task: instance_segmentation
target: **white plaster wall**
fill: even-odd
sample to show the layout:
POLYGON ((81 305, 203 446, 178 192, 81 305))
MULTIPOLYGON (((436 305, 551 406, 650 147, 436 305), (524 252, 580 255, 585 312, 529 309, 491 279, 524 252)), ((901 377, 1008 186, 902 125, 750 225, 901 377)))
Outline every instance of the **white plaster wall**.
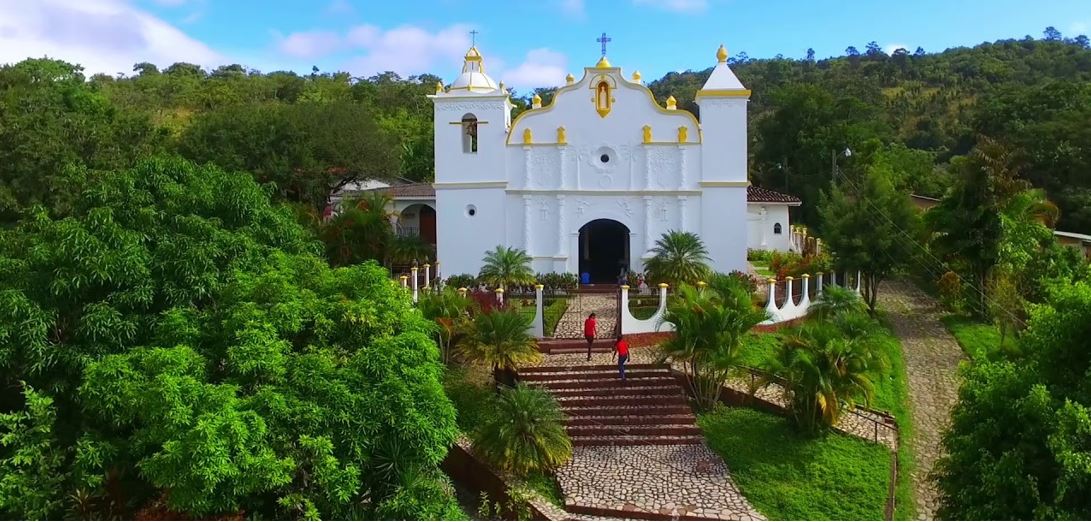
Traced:
POLYGON ((475 189, 437 189, 437 259, 442 263, 444 276, 466 273, 475 275, 479 272, 485 252, 493 249, 499 244, 519 246, 518 242, 510 242, 506 236, 504 224, 509 215, 504 206, 505 194, 503 188, 475 189), (467 205, 473 205, 476 210, 475 216, 468 216, 467 205))
POLYGON ((748 248, 752 249, 786 251, 790 250, 790 236, 789 209, 788 205, 783 205, 752 203, 748 203, 748 248), (780 223, 782 234, 774 234, 775 223, 780 223), (763 217, 761 212, 762 209, 766 210, 763 217))
POLYGON ((503 144, 506 138, 511 106, 506 95, 496 96, 482 96, 478 95, 458 96, 448 94, 434 97, 434 133, 436 183, 449 183, 495 182, 504 180, 505 148, 503 144), (478 117, 478 151, 474 153, 463 152, 461 120, 468 112, 478 117))
POLYGON ((702 154, 702 181, 743 183, 748 180, 747 169, 747 100, 743 98, 719 98, 699 97, 698 101, 700 108, 703 133, 702 154))
POLYGON ((747 267, 745 246, 748 242, 748 233, 746 191, 746 187, 705 187, 701 202, 701 227, 698 232, 707 246, 714 270, 725 273, 735 270, 746 271, 747 267))

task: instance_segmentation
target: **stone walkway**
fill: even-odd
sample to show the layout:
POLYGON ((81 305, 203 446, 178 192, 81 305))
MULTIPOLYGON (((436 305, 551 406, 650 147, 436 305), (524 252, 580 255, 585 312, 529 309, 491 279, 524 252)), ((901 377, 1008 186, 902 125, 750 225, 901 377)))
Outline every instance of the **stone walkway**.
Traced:
POLYGON ((951 410, 957 400, 959 362, 965 358, 957 342, 939 320, 943 312, 938 302, 909 283, 897 281, 883 283, 878 294, 878 307, 886 313, 891 327, 901 342, 906 364, 909 400, 915 427, 915 435, 912 447, 917 463, 912 478, 916 494, 919 518, 923 520, 933 519, 938 505, 938 493, 934 484, 928 477, 942 452, 941 437, 948 424, 951 410))
POLYGON ((614 335, 617 319, 617 297, 613 293, 603 294, 586 293, 584 294, 576 294, 570 299, 568 308, 558 323, 554 334, 554 338, 583 339, 583 325, 588 315, 592 312, 596 313, 596 339, 611 339, 614 335))

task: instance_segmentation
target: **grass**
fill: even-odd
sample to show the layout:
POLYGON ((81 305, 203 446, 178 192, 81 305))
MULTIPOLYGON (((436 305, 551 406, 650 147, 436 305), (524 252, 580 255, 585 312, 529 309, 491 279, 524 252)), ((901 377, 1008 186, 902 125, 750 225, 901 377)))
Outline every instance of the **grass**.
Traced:
POLYGON ((568 300, 564 298, 556 298, 543 307, 544 321, 544 335, 548 337, 552 337, 560 320, 564 314, 568 307, 568 300))
POLYGON ((759 511, 772 520, 879 520, 883 518, 890 464, 889 453, 884 447, 852 437, 835 433, 812 439, 797 434, 787 418, 744 408, 719 408, 699 417, 698 423, 704 432, 711 448, 724 459, 741 491, 759 511))
POLYGON ((774 272, 766 266, 756 265, 752 265, 755 272, 759 275, 765 277, 775 277, 775 272, 774 272))
MULTIPOLYGON (((959 315, 947 315, 941 319, 950 333, 954 336, 964 352, 974 362, 986 359, 990 353, 994 352, 1001 346, 999 329, 993 324, 985 323, 967 316, 959 315)), ((1009 333, 1004 342, 1004 351, 1013 351, 1017 349, 1017 340, 1009 333)))
MULTIPOLYGON (((911 448, 913 437, 913 422, 909 411, 907 376, 904 355, 899 341, 885 325, 875 340, 878 349, 884 354, 888 364, 884 369, 872 375, 875 386, 871 404, 872 408, 888 412, 897 420, 902 443, 899 449, 900 472, 897 487, 896 517, 902 520, 915 518, 915 509, 914 492, 909 474, 915 464, 911 448)), ((791 335, 795 329, 789 329, 776 333, 748 333, 743 341, 742 357, 744 365, 759 368, 776 353, 782 341, 782 335, 791 335)), ((888 482, 884 477, 883 484, 888 482)))

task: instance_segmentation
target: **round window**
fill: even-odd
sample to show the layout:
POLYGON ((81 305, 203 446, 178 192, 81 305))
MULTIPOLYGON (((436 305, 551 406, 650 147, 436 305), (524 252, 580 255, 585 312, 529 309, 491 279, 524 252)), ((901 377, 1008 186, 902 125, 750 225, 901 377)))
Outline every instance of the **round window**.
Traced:
POLYGON ((602 154, 600 157, 600 161, 603 163, 608 163, 610 160, 610 158, 608 154, 602 154))
POLYGON ((476 215, 477 211, 475 206, 473 205, 467 205, 466 210, 466 214, 467 216, 472 217, 476 215))

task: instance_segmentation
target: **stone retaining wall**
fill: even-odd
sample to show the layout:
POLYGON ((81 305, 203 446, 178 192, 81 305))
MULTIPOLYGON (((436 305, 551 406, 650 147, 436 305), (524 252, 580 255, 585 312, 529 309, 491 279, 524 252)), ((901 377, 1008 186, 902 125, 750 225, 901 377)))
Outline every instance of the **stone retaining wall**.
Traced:
MULTIPOLYGON (((492 502, 499 502, 505 509, 505 519, 514 519, 515 515, 506 508, 511 501, 507 490, 516 481, 511 477, 505 477, 494 470, 473 453, 468 439, 460 438, 449 450, 442 464, 442 469, 454 480, 476 492, 485 491, 492 502)), ((536 493, 532 493, 532 498, 528 500, 528 506, 533 520, 568 520, 572 518, 568 513, 552 504, 536 493)))

